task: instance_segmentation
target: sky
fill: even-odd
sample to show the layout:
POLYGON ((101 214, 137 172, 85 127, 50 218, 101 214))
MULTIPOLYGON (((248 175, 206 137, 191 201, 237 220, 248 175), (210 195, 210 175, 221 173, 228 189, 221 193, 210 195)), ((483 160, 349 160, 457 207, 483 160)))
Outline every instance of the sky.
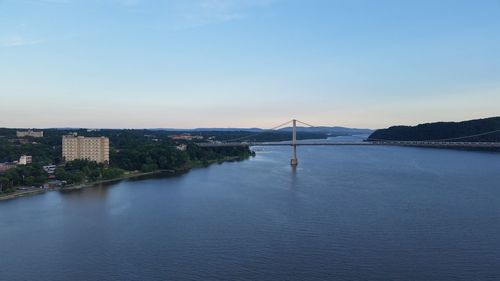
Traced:
POLYGON ((0 0, 0 127, 46 128, 51 127, 124 128, 271 127, 294 118, 316 125, 334 125, 362 128, 382 128, 394 125, 409 125, 437 121, 459 121, 500 115, 500 0, 172 0, 0 0))

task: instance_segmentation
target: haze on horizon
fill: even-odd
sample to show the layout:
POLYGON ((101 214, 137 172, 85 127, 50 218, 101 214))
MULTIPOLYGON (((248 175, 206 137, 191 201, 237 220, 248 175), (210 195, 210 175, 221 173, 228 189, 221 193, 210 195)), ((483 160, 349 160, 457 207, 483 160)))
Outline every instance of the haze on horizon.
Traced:
POLYGON ((411 125, 425 122, 466 120, 500 115, 500 0, 432 0, 318 0, 314 1, 282 0, 173 0, 169 1, 127 0, 0 0, 0 127, 181 128, 212 127, 271 127, 295 117, 311 124, 365 128, 379 128, 399 124, 411 125))

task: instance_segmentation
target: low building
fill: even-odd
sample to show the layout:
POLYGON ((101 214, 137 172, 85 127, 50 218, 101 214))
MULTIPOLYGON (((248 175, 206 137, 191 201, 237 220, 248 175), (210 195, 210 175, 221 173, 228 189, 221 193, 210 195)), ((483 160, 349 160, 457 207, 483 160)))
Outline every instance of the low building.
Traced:
POLYGON ((8 142, 14 144, 28 144, 32 142, 28 139, 22 138, 16 138, 14 139, 8 139, 8 142))
POLYGON ((43 189, 51 189, 63 187, 64 184, 63 181, 57 180, 51 180, 43 185, 43 189))
POLYGON ((187 149, 187 145, 185 144, 179 144, 181 145, 177 145, 176 148, 178 150, 182 151, 186 151, 187 149))
POLYGON ((20 165, 24 165, 31 164, 32 162, 32 156, 26 155, 22 155, 19 160, 18 164, 20 165))
POLYGON ((71 161, 79 159, 85 160, 94 161, 98 163, 109 163, 109 139, 105 137, 91 137, 77 136, 73 134, 71 135, 66 135, 62 137, 62 156, 65 161, 71 161))
POLYGON ((196 135, 194 136, 190 134, 186 133, 185 134, 173 135, 169 136, 171 139, 176 140, 183 140, 190 141, 195 139, 199 140, 203 139, 203 136, 196 135))
POLYGON ((45 172, 50 175, 54 174, 57 167, 56 165, 47 165, 42 167, 45 172))
POLYGON ((0 163, 0 173, 16 167, 16 163, 0 163))
POLYGON ((25 131, 16 131, 16 136, 20 138, 25 137, 30 137, 39 138, 43 137, 43 131, 38 131, 29 130, 25 131))

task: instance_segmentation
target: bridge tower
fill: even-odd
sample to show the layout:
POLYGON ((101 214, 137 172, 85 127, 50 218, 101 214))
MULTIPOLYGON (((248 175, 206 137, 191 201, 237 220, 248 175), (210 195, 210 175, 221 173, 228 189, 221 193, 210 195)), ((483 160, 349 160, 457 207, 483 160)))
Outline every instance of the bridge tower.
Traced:
POLYGON ((298 165, 297 152, 297 147, 296 128, 296 124, 297 120, 295 119, 293 119, 292 138, 292 158, 290 162, 290 163, 292 166, 296 166, 298 165))

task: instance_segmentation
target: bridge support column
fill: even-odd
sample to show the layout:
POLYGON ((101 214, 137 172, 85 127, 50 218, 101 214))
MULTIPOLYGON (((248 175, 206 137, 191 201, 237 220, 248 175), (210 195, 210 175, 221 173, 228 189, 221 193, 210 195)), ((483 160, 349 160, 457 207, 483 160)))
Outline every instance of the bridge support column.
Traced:
POLYGON ((292 138, 292 158, 290 162, 291 165, 293 166, 297 166, 298 164, 297 154, 296 133, 296 119, 293 119, 292 138))

